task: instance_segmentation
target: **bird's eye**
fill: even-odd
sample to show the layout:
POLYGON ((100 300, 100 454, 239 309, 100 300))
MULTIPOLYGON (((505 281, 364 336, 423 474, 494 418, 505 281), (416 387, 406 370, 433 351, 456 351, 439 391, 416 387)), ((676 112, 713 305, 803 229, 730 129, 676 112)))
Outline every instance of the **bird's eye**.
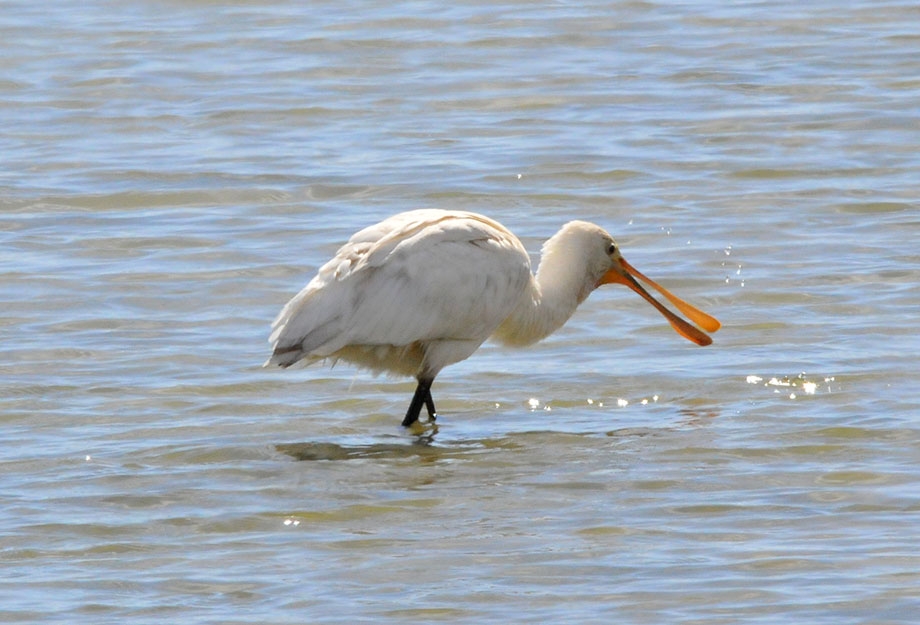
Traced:
POLYGON ((615 254, 617 250, 616 245, 612 243, 608 246, 607 250, 607 254, 611 256, 615 254))

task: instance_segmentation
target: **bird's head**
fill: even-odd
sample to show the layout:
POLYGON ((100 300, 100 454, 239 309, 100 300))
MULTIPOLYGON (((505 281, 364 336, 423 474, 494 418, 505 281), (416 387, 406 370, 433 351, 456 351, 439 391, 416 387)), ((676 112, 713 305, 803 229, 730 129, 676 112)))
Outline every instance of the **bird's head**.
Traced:
POLYGON ((709 345, 713 339, 705 332, 714 332, 722 326, 717 319, 681 299, 654 281, 644 275, 623 258, 619 247, 613 239, 603 228, 586 222, 575 221, 567 224, 559 234, 569 243, 577 244, 559 246, 580 250, 587 275, 587 281, 590 291, 605 284, 624 284, 637 293, 663 315, 680 336, 699 345, 709 345), (656 290, 700 328, 694 326, 672 312, 656 299, 640 284, 639 280, 656 290))

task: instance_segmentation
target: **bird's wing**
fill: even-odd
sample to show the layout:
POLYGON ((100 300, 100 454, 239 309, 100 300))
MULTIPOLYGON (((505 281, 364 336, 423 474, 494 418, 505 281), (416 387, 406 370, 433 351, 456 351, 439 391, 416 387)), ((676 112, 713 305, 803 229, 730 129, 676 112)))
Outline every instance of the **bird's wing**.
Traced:
POLYGON ((424 340, 485 340, 516 306, 531 278, 529 258, 518 240, 500 225, 476 214, 443 211, 414 211, 398 215, 357 233, 282 310, 274 324, 271 339, 276 351, 271 362, 287 364, 282 356, 287 352, 294 361, 302 357, 322 358, 348 345, 405 345, 424 340))

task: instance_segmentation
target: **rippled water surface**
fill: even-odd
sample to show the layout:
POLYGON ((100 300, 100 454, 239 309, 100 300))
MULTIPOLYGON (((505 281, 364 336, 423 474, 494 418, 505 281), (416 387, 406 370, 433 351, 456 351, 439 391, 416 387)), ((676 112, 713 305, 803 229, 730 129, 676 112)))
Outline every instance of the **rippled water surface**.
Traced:
POLYGON ((920 612, 920 389, 917 385, 920 235, 920 14, 914 2, 451 3, 61 2, 49 5, 13 1, 0 10, 0 420, 0 620, 5 622, 140 623, 570 622, 575 623, 913 623, 920 612), (353 231, 401 210, 429 206, 478 210, 514 229, 537 258, 541 242, 572 217, 597 221, 615 234, 631 263, 722 320, 724 327, 704 350, 681 339, 635 295, 620 287, 596 291, 564 329, 533 348, 513 352, 488 343, 469 360, 444 370, 436 384, 440 431, 419 439, 398 426, 415 384, 348 368, 263 369, 269 324, 278 310, 353 231))

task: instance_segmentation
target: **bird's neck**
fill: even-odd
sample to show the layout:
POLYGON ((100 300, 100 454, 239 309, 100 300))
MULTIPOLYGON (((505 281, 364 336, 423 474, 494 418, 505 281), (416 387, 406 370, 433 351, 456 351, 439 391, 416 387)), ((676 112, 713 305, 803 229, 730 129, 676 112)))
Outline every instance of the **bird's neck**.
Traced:
POLYGON ((494 336, 498 341, 507 345, 518 346, 529 345, 546 337, 562 326, 573 315, 578 305, 593 291, 593 284, 586 282, 584 275, 578 275, 578 266, 564 261, 563 257, 544 254, 536 274, 531 280, 530 287, 521 300, 515 310, 496 331, 494 336))

